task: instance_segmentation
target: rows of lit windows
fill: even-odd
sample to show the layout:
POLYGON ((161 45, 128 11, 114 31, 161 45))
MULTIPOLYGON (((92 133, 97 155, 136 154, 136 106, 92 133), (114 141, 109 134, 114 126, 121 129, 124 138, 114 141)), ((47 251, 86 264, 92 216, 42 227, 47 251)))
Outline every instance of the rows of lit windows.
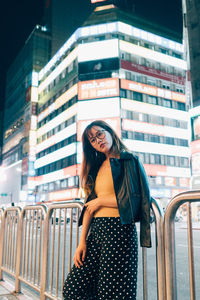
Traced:
POLYGON ((50 147, 49 147, 42 151, 38 153, 37 152, 36 159, 38 159, 55 151, 68 145, 77 141, 77 136, 75 135, 77 134, 73 135, 57 143, 50 147))
POLYGON ((22 149, 20 149, 16 151, 11 154, 5 158, 3 158, 3 164, 6 166, 10 165, 18 161, 20 158, 21 151, 20 150, 22 149))
POLYGON ((40 107, 38 109, 38 114, 39 114, 47 108, 53 103, 55 102, 57 98, 58 98, 68 90, 75 84, 77 83, 77 77, 73 78, 73 79, 69 81, 63 86, 62 87, 58 92, 42 105, 40 103, 40 107))
POLYGON ((152 42, 152 43, 145 41, 139 38, 134 38, 128 35, 119 33, 110 33, 108 34, 104 34, 97 36, 92 37, 94 38, 88 37, 82 38, 81 41, 83 43, 106 40, 116 38, 120 40, 123 40, 139 46, 141 46, 145 48, 150 49, 154 51, 174 57, 179 59, 183 59, 183 57, 182 53, 174 51, 175 50, 170 49, 157 45, 156 44, 152 42))
POLYGON ((45 140, 54 135, 65 128, 72 124, 76 122, 76 116, 74 116, 70 118, 57 126, 44 134, 37 139, 37 144, 38 144, 45 140))
POLYGON ((140 38, 139 39, 132 37, 131 37, 127 35, 118 34, 118 38, 121 40, 124 40, 133 44, 135 44, 139 46, 145 47, 145 48, 153 50, 161 53, 175 57, 181 59, 183 59, 183 55, 179 52, 179 53, 171 49, 167 48, 157 45, 156 44, 152 42, 152 43, 146 41, 140 38))
POLYGON ((137 73, 129 71, 125 71, 125 79, 126 79, 142 83, 161 88, 164 88, 173 91, 185 94, 185 90, 183 85, 178 85, 174 83, 167 82, 163 80, 159 79, 156 79, 152 77, 137 73))
POLYGON ((77 64, 77 59, 76 59, 55 78, 49 85, 45 87, 45 89, 41 91, 41 92, 38 96, 39 99, 44 96, 48 93, 57 85, 58 85, 59 82, 67 77, 69 77, 71 72, 76 69, 78 62, 77 64))
POLYGON ((37 169, 36 168, 36 172, 37 176, 43 175, 52 172, 65 168, 72 165, 76 164, 77 158, 76 160, 77 155, 76 154, 72 154, 74 155, 69 156, 54 162, 44 166, 37 169))
POLYGON ((77 96, 76 96, 72 98, 65 103, 56 110, 55 110, 46 117, 39 122, 38 121, 37 127, 38 129, 46 124, 61 113, 68 109, 69 108, 74 104, 77 102, 77 96))
POLYGON ((106 38, 110 38, 110 35, 116 38, 117 37, 123 39, 129 39, 129 42, 134 43, 138 43, 138 41, 142 41, 142 46, 147 48, 151 48, 154 44, 159 46, 154 46, 154 50, 156 50, 166 54, 166 53, 175 57, 180 58, 183 52, 183 45, 174 41, 170 40, 166 38, 143 30, 121 22, 112 22, 108 23, 82 27, 76 30, 73 34, 57 52, 44 68, 40 71, 39 76, 40 80, 45 74, 49 73, 54 66, 62 59, 63 55, 70 51, 74 44, 79 40, 82 42, 87 39, 88 40, 94 40, 98 35, 101 39, 106 38))
POLYGON ((185 121, 173 119, 171 118, 163 117, 155 115, 151 115, 139 112, 126 110, 121 110, 121 117, 125 119, 135 120, 148 123, 155 124, 172 127, 186 129, 188 128, 188 123, 185 121))
POLYGON ((148 176, 148 180, 150 185, 150 187, 154 186, 158 187, 156 186, 174 186, 179 187, 181 186, 182 188, 182 184, 180 184, 180 179, 182 178, 177 177, 173 177, 173 184, 167 184, 166 181, 166 177, 164 176, 148 176))
POLYGON ((127 139, 138 140, 147 142, 151 142, 156 143, 174 145, 179 146, 188 147, 188 141, 184 139, 181 139, 172 137, 162 136, 140 132, 126 131, 122 131, 122 138, 127 139))
POLYGON ((144 164, 148 164, 165 165, 175 167, 188 168, 189 166, 189 159, 186 157, 173 156, 167 155, 163 155, 150 153, 136 152, 132 152, 135 154, 139 157, 144 164))
POLYGON ((180 76, 184 78, 185 78, 185 71, 181 69, 165 64, 158 62, 154 60, 147 59, 140 56, 134 55, 130 53, 121 51, 120 58, 126 61, 128 61, 138 65, 140 65, 155 69, 156 70, 160 71, 173 75, 180 76))
POLYGON ((150 95, 132 91, 128 90, 125 90, 121 89, 120 92, 120 96, 123 98, 125 98, 142 102, 152 104, 175 109, 184 111, 186 110, 186 106, 185 103, 180 102, 155 96, 150 95))
POLYGON ((58 180, 53 182, 42 184, 36 187, 36 191, 40 193, 43 192, 51 192, 64 189, 71 188, 79 187, 79 178, 78 176, 75 176, 60 180, 58 180))

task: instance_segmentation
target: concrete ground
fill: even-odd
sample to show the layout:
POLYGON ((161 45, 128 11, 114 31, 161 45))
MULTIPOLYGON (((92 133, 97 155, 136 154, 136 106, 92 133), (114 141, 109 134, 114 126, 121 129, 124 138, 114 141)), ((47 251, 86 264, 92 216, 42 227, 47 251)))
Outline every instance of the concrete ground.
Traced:
POLYGON ((0 300, 32 300, 32 297, 26 296, 28 295, 20 294, 16 295, 13 291, 13 285, 9 284, 9 283, 4 281, 0 281, 0 300))

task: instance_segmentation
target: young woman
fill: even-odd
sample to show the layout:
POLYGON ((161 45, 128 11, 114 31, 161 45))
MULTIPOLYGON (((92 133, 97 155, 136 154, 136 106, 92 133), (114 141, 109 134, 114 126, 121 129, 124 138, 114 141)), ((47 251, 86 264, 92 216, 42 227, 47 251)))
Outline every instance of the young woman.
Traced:
POLYGON ((83 149, 83 159, 81 175, 81 184, 86 194, 86 201, 79 220, 79 225, 83 225, 79 244, 74 256, 74 265, 64 284, 63 291, 64 300, 116 300, 136 300, 137 280, 138 249, 137 234, 135 224, 136 221, 140 221, 140 244, 144 247, 151 247, 150 222, 150 209, 151 201, 148 184, 144 169, 139 161, 138 157, 130 153, 111 127, 103 121, 98 120, 91 123, 85 130, 82 137, 83 149))

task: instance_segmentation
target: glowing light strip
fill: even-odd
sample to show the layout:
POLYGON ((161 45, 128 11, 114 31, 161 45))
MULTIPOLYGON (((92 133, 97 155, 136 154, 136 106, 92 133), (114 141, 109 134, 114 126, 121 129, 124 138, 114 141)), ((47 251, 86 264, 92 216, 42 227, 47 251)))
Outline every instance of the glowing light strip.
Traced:
POLYGON ((23 162, 21 161, 23 160, 20 160, 6 167, 3 165, 2 166, 2 167, 4 171, 13 167, 23 162))
POLYGON ((155 154, 166 155, 179 156, 189 158, 191 154, 189 148, 178 146, 172 145, 166 144, 168 145, 162 144, 154 143, 142 141, 132 140, 125 139, 124 142, 128 149, 132 151, 150 153, 155 154))
POLYGON ((75 198, 77 198, 79 194, 79 189, 77 188, 69 188, 69 189, 58 191, 53 192, 49 192, 49 201, 54 201, 65 200, 69 200, 75 198))
POLYGON ((77 119, 80 120, 94 119, 118 117, 120 116, 120 108, 119 99, 117 96, 116 98, 112 98, 93 100, 83 101, 79 101, 78 106, 78 112, 77 119))
MULTIPOLYGON (((25 138, 24 137, 24 132, 20 132, 17 134, 13 134, 15 135, 11 136, 11 139, 9 136, 9 140, 5 142, 4 140, 3 150, 3 152, 2 150, 3 154, 7 152, 12 148, 20 143, 21 139, 25 138)), ((21 127, 20 131, 22 129, 21 127)))
POLYGON ((38 93, 39 93, 47 87, 59 74, 75 60, 78 54, 78 48, 75 48, 61 63, 57 66, 55 70, 53 70, 45 80, 41 82, 38 88, 38 93))
POLYGON ((107 0, 91 0, 91 3, 104 2, 107 0))
POLYGON ((119 55, 118 39, 110 39, 112 40, 97 41, 88 43, 80 44, 79 43, 78 50, 78 61, 81 62, 96 60, 101 59, 105 59, 109 58, 118 57, 119 55))
POLYGON ((77 107, 78 109, 77 103, 73 105, 73 106, 69 108, 65 111, 60 114, 43 126, 37 130, 37 138, 41 136, 52 129, 56 127, 60 124, 62 123, 71 117, 77 114, 77 107))
POLYGON ((107 78, 105 79, 100 79, 87 81, 79 82, 78 87, 78 98, 79 100, 90 99, 106 97, 110 97, 119 96, 119 79, 117 78, 107 78))
POLYGON ((36 153, 38 153, 47 148, 69 137, 75 134, 76 132, 76 123, 74 123, 62 130, 57 133, 46 140, 36 145, 36 153))
POLYGON ((189 120, 189 116, 188 112, 174 109, 156 105, 136 101, 123 98, 121 100, 121 109, 140 112, 142 113, 154 115, 162 117, 170 118, 174 118, 174 119, 188 122, 189 120))
POLYGON ((72 144, 66 146, 58 150, 46 155, 45 156, 40 158, 35 161, 35 167, 36 169, 44 166, 59 160, 63 158, 67 157, 76 153, 76 143, 72 143, 72 144))
POLYGON ((177 168, 173 167, 167 166, 167 174, 165 175, 171 176, 182 177, 184 173, 185 178, 186 177, 191 177, 191 173, 190 168, 183 168, 175 167, 177 168))
POLYGON ((200 106, 196 106, 198 107, 191 108, 189 111, 189 113, 191 117, 200 116, 200 106))
POLYGON ((190 169, 188 168, 172 167, 164 165, 148 164, 144 164, 145 172, 146 170, 147 175, 158 176, 167 176, 178 177, 182 177, 184 173, 184 176, 189 178, 191 176, 190 173, 190 169))
POLYGON ((165 38, 143 30, 121 22, 112 22, 108 23, 83 27, 76 30, 74 33, 64 44, 47 64, 39 73, 39 80, 41 80, 44 75, 50 70, 67 50, 80 38, 89 36, 98 35, 115 32, 119 32, 133 36, 137 38, 142 39, 167 48, 183 53, 183 45, 181 44, 165 38))
POLYGON ((120 50, 126 52, 143 57, 147 59, 152 59, 158 62, 169 65, 185 70, 187 70, 187 65, 186 61, 158 52, 148 49, 144 47, 133 44, 129 43, 131 42, 121 41, 120 39, 119 44, 120 50))
POLYGON ((185 103, 186 101, 186 97, 184 94, 165 89, 158 88, 153 86, 125 79, 121 79, 121 88, 130 90, 146 94, 161 97, 167 99, 168 99, 185 103))
POLYGON ((76 95, 77 95, 77 84, 76 84, 73 86, 59 97, 58 97, 54 103, 53 103, 38 115, 38 122, 39 122, 47 116, 52 112, 57 109, 65 103, 76 95))
POLYGON ((168 137, 179 138, 188 140, 189 138, 189 130, 185 129, 177 128, 166 126, 154 124, 143 122, 133 120, 123 119, 123 129, 129 131, 146 133, 151 134, 164 136, 168 137))
POLYGON ((40 185, 46 183, 53 182, 57 180, 60 180, 74 176, 76 176, 78 173, 78 169, 79 171, 80 166, 76 165, 72 165, 72 166, 67 167, 63 169, 56 171, 43 175, 39 176, 34 178, 36 185, 40 185))
POLYGON ((186 101, 186 96, 183 94, 164 89, 159 88, 145 84, 140 83, 128 80, 122 79, 121 80, 121 87, 124 89, 126 89, 138 92, 143 93, 150 95, 156 96, 168 99, 185 103, 186 101))

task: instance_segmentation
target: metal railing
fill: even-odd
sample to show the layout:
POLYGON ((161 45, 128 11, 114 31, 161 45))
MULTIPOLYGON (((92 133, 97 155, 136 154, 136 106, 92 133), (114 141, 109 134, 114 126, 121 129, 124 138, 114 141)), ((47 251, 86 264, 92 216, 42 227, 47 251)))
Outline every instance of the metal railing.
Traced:
POLYGON ((15 292, 17 293, 21 291, 20 283, 24 282, 35 290, 40 292, 40 288, 42 264, 42 253, 43 245, 45 241, 44 230, 44 221, 46 217, 46 207, 41 205, 36 205, 34 206, 28 206, 24 207, 21 213, 20 218, 19 242, 18 246, 19 250, 18 253, 16 271, 15 292))
POLYGON ((152 205, 152 206, 155 218, 155 230, 156 250, 156 260, 157 280, 157 299, 162 300, 164 300, 166 297, 165 275, 165 268, 164 249, 164 245, 163 226, 164 222, 163 213, 163 209, 162 212, 156 201, 153 198, 152 205))
POLYGON ((5 210, 3 216, 1 226, 1 234, 0 255, 0 280, 2 280, 2 271, 4 271, 9 274, 13 277, 16 277, 16 268, 17 258, 20 254, 18 245, 20 244, 19 239, 19 231, 20 219, 21 209, 17 207, 10 207, 5 210))
POLYGON ((79 233, 78 220, 81 209, 82 211, 83 204, 77 201, 75 202, 68 202, 61 204, 56 204, 52 205, 48 208, 47 215, 45 222, 45 230, 44 234, 47 238, 43 250, 43 259, 42 276, 40 298, 42 300, 47 298, 54 299, 63 299, 62 292, 63 284, 68 272, 70 271, 72 263, 72 255, 78 245, 79 237, 79 233), (73 226, 76 226, 75 237, 73 235, 73 226))
POLYGON ((3 217, 4 210, 1 208, 0 209, 0 231, 1 233, 1 229, 3 217))
POLYGON ((166 266, 165 264, 166 274, 166 300, 177 300, 177 289, 176 274, 175 241, 175 230, 174 221, 177 210, 182 204, 187 203, 187 215, 188 215, 187 219, 188 243, 189 262, 189 266, 190 294, 190 300, 196 300, 195 291, 195 278, 194 265, 193 242, 192 228, 191 207, 191 202, 200 202, 200 191, 196 191, 189 191, 181 193, 174 197, 167 207, 165 212, 164 225, 165 252, 165 258, 166 266))
MULTIPOLYGON (((15 290, 17 293, 21 291, 21 282, 26 284, 39 293, 41 300, 50 299, 63 299, 62 292, 63 283, 73 263, 72 256, 78 244, 79 238, 78 218, 83 205, 81 201, 74 201, 50 205, 47 209, 44 205, 26 206, 22 211, 16 207, 6 209, 3 213, 0 240, 1 238, 0 251, 0 279, 2 279, 2 271, 11 274, 15 279, 15 290)), ((152 205, 155 221, 156 260, 157 286, 157 300, 165 300, 165 265, 164 254, 163 231, 163 215, 157 203, 154 199, 152 205)), ((142 248, 143 256, 143 299, 148 300, 147 252, 147 248, 142 248)))

